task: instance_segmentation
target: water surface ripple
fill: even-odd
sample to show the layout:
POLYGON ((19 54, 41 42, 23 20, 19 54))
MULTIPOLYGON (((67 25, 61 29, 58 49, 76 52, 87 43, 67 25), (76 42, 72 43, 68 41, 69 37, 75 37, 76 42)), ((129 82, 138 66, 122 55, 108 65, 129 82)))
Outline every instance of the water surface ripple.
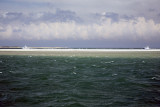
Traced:
POLYGON ((160 58, 136 58, 110 57, 74 57, 38 56, 7 56, 0 56, 0 106, 19 107, 71 107, 117 107, 121 106, 126 107, 156 107, 160 106, 160 58))

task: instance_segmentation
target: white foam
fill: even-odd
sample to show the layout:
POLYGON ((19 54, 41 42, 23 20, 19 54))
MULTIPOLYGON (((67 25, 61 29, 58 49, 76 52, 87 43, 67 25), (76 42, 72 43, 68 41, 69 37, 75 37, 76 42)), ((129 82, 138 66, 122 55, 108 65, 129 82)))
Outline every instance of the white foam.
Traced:
POLYGON ((110 61, 108 62, 104 62, 107 63, 113 63, 115 61, 110 61))
POLYGON ((119 74, 117 74, 112 74, 112 76, 115 76, 119 74))
POLYGON ((8 72, 15 73, 14 71, 10 71, 8 72))
POLYGON ((73 72, 73 74, 78 74, 75 72, 73 72))
POLYGON ((1 75, 3 73, 1 72, 0 72, 1 75))
POLYGON ((107 63, 112 63, 110 62, 104 62, 107 63))
POLYGON ((155 80, 157 78, 155 77, 150 78, 155 80))

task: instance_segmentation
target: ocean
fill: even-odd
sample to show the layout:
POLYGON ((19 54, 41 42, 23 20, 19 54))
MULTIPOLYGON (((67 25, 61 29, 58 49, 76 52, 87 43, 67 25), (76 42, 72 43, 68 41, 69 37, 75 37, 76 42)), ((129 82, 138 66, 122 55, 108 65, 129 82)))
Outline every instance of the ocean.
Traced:
POLYGON ((0 55, 0 107, 159 107, 160 105, 160 52, 105 52, 71 52, 67 53, 63 52, 47 52, 49 53, 41 52, 30 52, 17 53, 13 54, 14 52, 9 53, 5 56, 4 53, 0 55))

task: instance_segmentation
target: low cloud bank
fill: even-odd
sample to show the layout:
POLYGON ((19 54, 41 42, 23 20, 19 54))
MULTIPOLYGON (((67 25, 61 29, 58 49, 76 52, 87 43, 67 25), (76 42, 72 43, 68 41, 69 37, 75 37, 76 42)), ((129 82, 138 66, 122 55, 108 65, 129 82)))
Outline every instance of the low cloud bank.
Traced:
POLYGON ((147 20, 143 17, 139 17, 134 19, 128 20, 121 19, 117 22, 112 22, 110 18, 108 18, 99 24, 94 23, 90 24, 82 24, 74 22, 45 22, 35 23, 23 24, 25 23, 10 24, 4 25, 0 24, 0 40, 19 40, 23 39, 28 40, 50 40, 61 39, 65 40, 69 39, 80 40, 103 39, 110 40, 116 40, 126 38, 124 39, 134 40, 138 40, 140 39, 145 40, 149 40, 155 38, 160 38, 160 23, 156 24, 153 20, 147 20))

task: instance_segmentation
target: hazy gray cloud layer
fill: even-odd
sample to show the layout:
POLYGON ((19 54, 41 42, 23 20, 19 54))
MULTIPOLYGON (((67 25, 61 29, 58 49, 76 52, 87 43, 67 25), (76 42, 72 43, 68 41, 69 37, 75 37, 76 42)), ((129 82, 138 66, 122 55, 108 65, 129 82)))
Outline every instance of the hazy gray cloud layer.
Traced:
POLYGON ((82 22, 82 19, 75 14, 77 13, 67 10, 63 10, 57 9, 56 12, 53 13, 49 12, 43 12, 27 13, 27 14, 20 12, 4 12, 0 14, 0 23, 7 24, 16 23, 20 22, 18 23, 25 23, 25 24, 33 22, 33 23, 48 22, 67 22, 69 21, 82 22))
POLYGON ((135 16, 138 17, 144 17, 148 19, 152 19, 155 21, 159 21, 159 17, 156 16, 160 13, 160 0, 88 0, 84 1, 80 0, 40 0, 1 0, 0 3, 0 9, 6 11, 15 11, 19 12, 21 11, 26 12, 41 11, 50 12, 54 11, 58 8, 62 9, 63 10, 68 10, 76 12, 79 15, 81 15, 81 17, 85 17, 88 14, 95 13, 112 12, 117 13, 121 15, 135 16))

